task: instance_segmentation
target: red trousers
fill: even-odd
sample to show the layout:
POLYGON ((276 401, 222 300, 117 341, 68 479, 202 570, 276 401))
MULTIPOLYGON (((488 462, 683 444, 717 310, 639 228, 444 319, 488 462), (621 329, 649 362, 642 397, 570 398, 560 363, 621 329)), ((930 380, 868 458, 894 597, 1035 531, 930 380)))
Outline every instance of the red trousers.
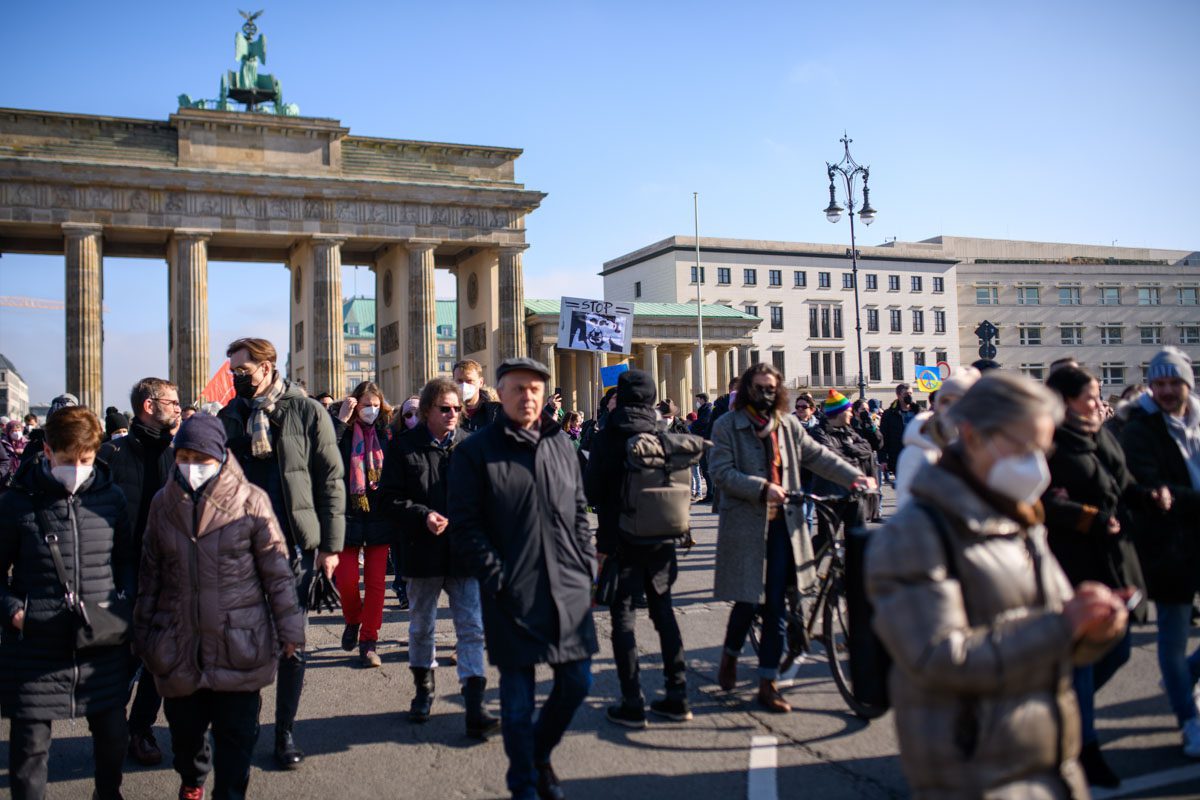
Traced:
POLYGON ((335 575, 336 586, 340 596, 346 623, 350 625, 360 624, 359 642, 374 642, 378 640, 378 633, 382 624, 385 595, 385 583, 389 546, 385 545, 346 548, 340 553, 335 575), (359 564, 358 557, 360 550, 365 550, 365 561, 363 569, 365 582, 365 598, 359 594, 359 564))

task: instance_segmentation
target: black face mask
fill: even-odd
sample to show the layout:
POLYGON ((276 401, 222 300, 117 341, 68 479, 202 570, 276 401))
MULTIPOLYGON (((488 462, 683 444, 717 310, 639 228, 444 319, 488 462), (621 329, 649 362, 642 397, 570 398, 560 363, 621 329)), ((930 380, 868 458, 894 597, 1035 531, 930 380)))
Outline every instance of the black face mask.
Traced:
POLYGON ((245 399, 250 399, 254 397, 257 388, 253 379, 253 373, 235 373, 233 377, 233 385, 236 396, 245 399))
POLYGON ((770 389, 752 385, 750 393, 750 403, 754 409, 760 413, 765 413, 773 409, 776 403, 777 394, 775 389, 770 389))

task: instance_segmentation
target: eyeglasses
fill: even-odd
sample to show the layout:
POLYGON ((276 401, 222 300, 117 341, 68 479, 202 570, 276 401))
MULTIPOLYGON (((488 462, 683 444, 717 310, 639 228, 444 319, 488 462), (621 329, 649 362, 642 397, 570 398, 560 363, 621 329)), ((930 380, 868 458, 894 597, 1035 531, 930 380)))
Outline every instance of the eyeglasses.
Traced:
POLYGON ((1018 448, 1017 455, 1026 455, 1037 452, 1041 452, 1047 460, 1052 458, 1058 447, 1053 443, 1044 451, 1035 443, 1031 445, 1014 437, 1008 433, 1002 430, 998 430, 994 433, 1018 448))
POLYGON ((417 416, 417 411, 408 411, 403 413, 403 418, 407 419, 412 418, 417 416))
POLYGON ((172 400, 160 398, 152 398, 155 402, 160 403, 166 406, 176 408, 181 408, 181 403, 177 400, 172 400))
POLYGON ((439 411, 444 414, 457 414, 461 412, 461 406, 448 405, 439 406, 439 411))
POLYGON ((809 410, 810 406, 804 403, 797 403, 794 408, 799 411, 802 410, 809 410))

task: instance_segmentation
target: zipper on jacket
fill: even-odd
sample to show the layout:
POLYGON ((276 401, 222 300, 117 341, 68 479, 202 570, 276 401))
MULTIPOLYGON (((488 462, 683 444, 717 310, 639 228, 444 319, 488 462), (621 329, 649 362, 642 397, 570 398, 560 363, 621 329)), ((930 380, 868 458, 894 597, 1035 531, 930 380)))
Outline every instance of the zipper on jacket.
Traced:
POLYGON ((192 592, 192 613, 196 635, 196 646, 194 657, 198 673, 202 673, 201 653, 202 639, 200 632, 199 591, 198 580, 198 537, 199 503, 197 498, 192 498, 193 506, 192 518, 193 528, 189 543, 189 570, 192 592))
MULTIPOLYGON (((279 476, 281 491, 283 495, 285 505, 288 510, 287 519, 279 521, 282 528, 285 523, 290 534, 290 545, 293 550, 304 550, 297 538, 297 534, 292 522, 292 502, 287 490, 286 474, 282 460, 282 446, 274 446, 276 458, 276 464, 279 470, 279 476)), ((315 494, 314 496, 314 511, 315 509, 315 494)), ((271 421, 268 420, 268 428, 271 421)))
MULTIPOLYGON (((68 498, 68 512, 74 539, 73 544, 73 561, 76 603, 82 602, 80 574, 80 539, 76 509, 77 497, 72 496, 68 498)), ((70 699, 70 716, 73 720, 76 716, 76 696, 80 675, 77 650, 72 644, 72 677, 70 699)))

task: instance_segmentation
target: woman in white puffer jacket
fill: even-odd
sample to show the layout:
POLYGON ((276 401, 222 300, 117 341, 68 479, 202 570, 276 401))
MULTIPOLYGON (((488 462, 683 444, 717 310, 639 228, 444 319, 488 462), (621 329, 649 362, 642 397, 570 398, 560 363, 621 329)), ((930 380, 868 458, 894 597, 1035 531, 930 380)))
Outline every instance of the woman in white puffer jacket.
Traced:
POLYGON ((927 463, 938 463, 945 442, 939 429, 938 416, 948 410, 979 378, 981 374, 975 367, 958 367, 931 398, 933 410, 920 413, 911 420, 904 430, 903 447, 894 471, 895 475, 896 510, 902 508, 910 499, 912 482, 922 466, 927 463))

